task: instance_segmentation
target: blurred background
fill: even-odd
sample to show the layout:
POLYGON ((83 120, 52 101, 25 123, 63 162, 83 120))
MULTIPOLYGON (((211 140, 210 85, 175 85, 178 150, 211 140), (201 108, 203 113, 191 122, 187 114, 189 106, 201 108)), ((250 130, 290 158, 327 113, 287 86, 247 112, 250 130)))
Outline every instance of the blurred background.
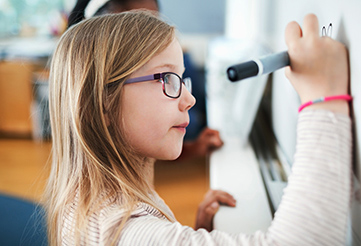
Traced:
MULTIPOLYGON (((191 123, 187 130, 186 139, 193 140, 206 125, 220 131, 222 139, 233 148, 218 157, 217 164, 206 156, 189 160, 157 163, 155 170, 155 183, 156 189, 173 211, 176 217, 182 224, 193 226, 198 205, 209 188, 224 188, 237 194, 242 186, 251 194, 258 194, 255 189, 261 189, 264 194, 265 210, 268 215, 265 223, 250 227, 250 222, 262 222, 260 204, 246 199, 250 210, 243 209, 249 215, 254 212, 255 216, 248 220, 240 219, 230 212, 228 217, 220 210, 220 216, 232 231, 236 227, 231 220, 243 221, 245 228, 255 230, 268 227, 281 199, 292 164, 296 141, 297 109, 300 103, 298 96, 287 80, 282 69, 270 75, 248 79, 239 83, 230 83, 226 77, 226 69, 230 65, 271 53, 285 50, 284 29, 288 22, 294 20, 301 23, 307 13, 313 12, 319 17, 320 25, 332 23, 334 27, 332 37, 346 44, 350 51, 351 77, 351 93, 353 97, 353 112, 355 127, 354 197, 349 225, 348 245, 361 245, 361 193, 358 181, 361 176, 360 162, 361 144, 360 118, 361 106, 360 96, 361 89, 359 68, 361 63, 361 35, 358 31, 360 1, 317 0, 290 1, 286 0, 158 0, 162 18, 176 26, 179 31, 177 35, 182 45, 188 65, 187 70, 194 81, 194 93, 197 100, 196 106, 190 111, 191 123), (240 163, 234 162, 233 153, 254 156, 252 160, 239 159, 249 167, 255 165, 254 173, 241 173, 240 163), (260 182, 247 186, 238 182, 243 174, 253 181, 258 177, 260 182), (232 165, 228 167, 224 161, 231 158, 232 165)), ((48 174, 51 155, 51 137, 48 110, 48 74, 47 63, 59 38, 66 28, 68 16, 76 1, 72 0, 0 0, 0 195, 8 199, 18 199, 36 206, 40 200, 48 174)), ((1 219, 9 211, 0 207, 1 219)), ((0 232, 6 229, 0 222, 0 232)), ((14 215, 9 212, 6 217, 14 215)))

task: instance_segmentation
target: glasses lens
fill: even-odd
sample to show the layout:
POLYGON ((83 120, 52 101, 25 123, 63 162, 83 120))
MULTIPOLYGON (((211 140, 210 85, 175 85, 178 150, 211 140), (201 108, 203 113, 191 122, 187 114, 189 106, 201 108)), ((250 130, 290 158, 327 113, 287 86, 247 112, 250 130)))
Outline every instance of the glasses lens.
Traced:
POLYGON ((163 79, 164 83, 165 92, 168 96, 173 97, 177 97, 180 95, 181 83, 180 79, 177 75, 170 73, 166 74, 163 79))
POLYGON ((192 93, 192 82, 190 77, 186 77, 188 78, 184 78, 183 81, 187 90, 191 93, 192 93))

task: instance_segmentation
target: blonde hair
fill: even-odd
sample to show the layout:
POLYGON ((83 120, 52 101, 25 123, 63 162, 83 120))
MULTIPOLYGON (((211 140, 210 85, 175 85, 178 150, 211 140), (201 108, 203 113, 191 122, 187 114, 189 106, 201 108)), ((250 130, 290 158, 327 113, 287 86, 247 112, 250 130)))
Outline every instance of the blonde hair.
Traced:
MULTIPOLYGON (((52 58, 50 77, 50 113, 52 130, 53 146, 52 152, 53 158, 51 172, 44 196, 44 200, 46 204, 49 236, 49 242, 53 245, 61 245, 61 231, 66 206, 77 199, 77 209, 74 213, 75 217, 75 231, 77 243, 84 239, 84 235, 90 214, 94 208, 99 208, 104 200, 121 195, 121 199, 127 213, 119 228, 123 227, 134 207, 139 202, 144 202, 156 208, 165 216, 172 221, 171 217, 155 204, 150 196, 151 190, 143 171, 144 159, 139 158, 126 141, 119 125, 120 113, 120 106, 123 83, 132 73, 141 67, 155 55, 165 49, 174 38, 174 27, 158 19, 154 14, 142 11, 132 11, 119 14, 100 16, 86 20, 72 27, 62 36, 52 58), (119 80, 116 86, 107 87, 106 84, 119 80)), ((118 229, 117 237, 121 229, 118 229)))

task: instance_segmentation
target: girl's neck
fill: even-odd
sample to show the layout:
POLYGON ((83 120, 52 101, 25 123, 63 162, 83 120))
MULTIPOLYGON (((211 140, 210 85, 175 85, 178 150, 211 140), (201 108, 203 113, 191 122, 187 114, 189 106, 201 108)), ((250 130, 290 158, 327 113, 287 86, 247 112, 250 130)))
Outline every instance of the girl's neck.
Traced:
POLYGON ((144 173, 149 186, 150 187, 154 190, 154 167, 155 159, 150 158, 146 158, 144 162, 144 173))

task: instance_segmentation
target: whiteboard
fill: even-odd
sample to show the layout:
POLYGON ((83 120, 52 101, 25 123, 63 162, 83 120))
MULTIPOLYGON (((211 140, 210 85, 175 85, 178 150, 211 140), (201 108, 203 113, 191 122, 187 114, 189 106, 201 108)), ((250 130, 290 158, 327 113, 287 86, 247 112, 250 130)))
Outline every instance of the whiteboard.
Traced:
MULTIPOLYGON (((304 0, 300 1, 290 0, 261 0, 258 5, 267 4, 267 13, 259 12, 260 23, 259 26, 259 38, 266 40, 272 48, 274 52, 286 50, 287 48, 284 39, 284 31, 287 23, 294 20, 302 25, 304 16, 309 13, 313 13, 318 16, 320 25, 320 34, 322 25, 327 27, 331 22, 333 26, 332 38, 340 41, 348 47, 350 63, 351 95, 354 97, 352 113, 354 119, 355 161, 354 173, 355 177, 354 188, 353 201, 351 205, 348 241, 348 245, 361 245, 361 194, 359 182, 361 175, 360 165, 361 143, 361 30, 360 26, 361 22, 361 1, 355 0, 304 0)), ((290 163, 292 163, 295 150, 297 115, 297 109, 300 104, 299 99, 295 91, 285 76, 283 69, 274 73, 273 96, 272 106, 273 118, 273 125, 277 140, 290 163)))
MULTIPOLYGON (((354 170, 354 183, 351 206, 349 216, 347 235, 347 244, 352 246, 361 245, 361 197, 360 184, 361 172, 360 168, 361 150, 361 33, 361 0, 226 0, 226 25, 225 32, 226 40, 221 43, 219 39, 210 43, 210 51, 206 65, 207 77, 207 103, 208 109, 207 114, 209 126, 219 130, 222 137, 233 135, 245 139, 249 132, 247 127, 250 123, 238 119, 247 119, 253 121, 254 103, 259 103, 261 98, 260 93, 254 93, 249 90, 252 86, 264 89, 264 84, 254 78, 230 85, 229 81, 224 78, 225 65, 237 59, 247 60, 255 58, 255 52, 245 44, 251 43, 261 51, 281 52, 287 49, 284 39, 284 32, 287 25, 290 21, 296 21, 302 25, 304 16, 311 12, 318 16, 320 25, 320 35, 322 26, 327 26, 332 22, 333 28, 331 37, 344 43, 349 51, 351 78, 350 92, 354 98, 353 103, 352 114, 354 125, 354 147, 355 151, 354 170), (249 91, 252 98, 239 92, 244 90, 249 91), (234 125, 238 125, 243 131, 236 132, 234 125), (240 98, 248 103, 238 102, 233 98, 240 98), (215 115, 221 118, 225 122, 217 122, 215 115), (243 105, 244 109, 240 110, 235 106, 243 105), (239 47, 233 43, 238 40, 239 47), (218 112, 213 110, 219 108, 218 112), (217 56, 215 51, 219 51, 217 56)), ((272 74, 273 78, 272 89, 272 123, 274 132, 285 162, 292 166, 296 143, 296 130, 298 114, 300 103, 299 97, 281 69, 272 74)), ((211 180, 220 176, 215 175, 211 180)))

